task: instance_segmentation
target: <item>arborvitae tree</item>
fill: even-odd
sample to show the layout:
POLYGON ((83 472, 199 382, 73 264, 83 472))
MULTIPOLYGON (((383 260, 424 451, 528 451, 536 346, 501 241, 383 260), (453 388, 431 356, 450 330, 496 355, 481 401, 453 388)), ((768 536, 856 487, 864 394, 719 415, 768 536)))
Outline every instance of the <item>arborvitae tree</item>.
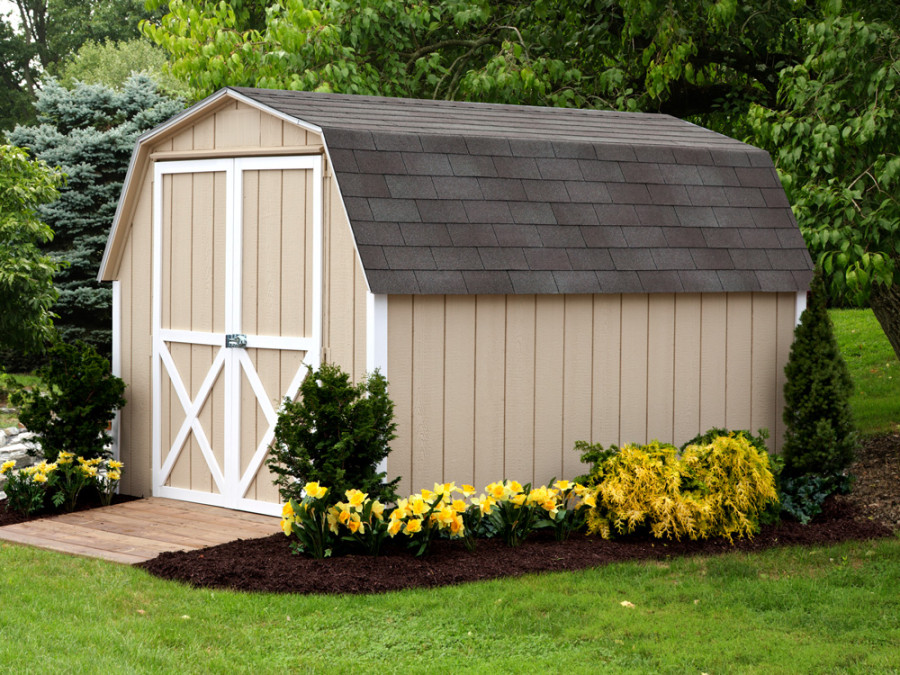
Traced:
POLYGON ((111 288, 95 280, 135 140, 140 133, 157 125, 180 111, 184 104, 159 92, 156 84, 149 77, 138 75, 128 79, 120 91, 100 85, 77 84, 70 90, 50 80, 37 100, 38 126, 15 128, 10 140, 51 166, 59 166, 68 177, 57 201, 40 208, 41 219, 55 232, 55 238, 44 246, 44 251, 69 265, 55 277, 59 298, 53 309, 59 316, 56 324, 64 342, 83 340, 109 356, 111 331, 111 288))
POLYGON ((785 464, 784 473, 790 476, 809 474, 835 474, 846 468, 853 459, 857 438, 849 403, 852 381, 833 334, 833 326, 826 309, 826 294, 821 272, 817 270, 812 283, 809 305, 801 316, 800 325, 795 329, 794 340, 786 367, 785 402, 783 417, 786 427, 783 454, 785 464))

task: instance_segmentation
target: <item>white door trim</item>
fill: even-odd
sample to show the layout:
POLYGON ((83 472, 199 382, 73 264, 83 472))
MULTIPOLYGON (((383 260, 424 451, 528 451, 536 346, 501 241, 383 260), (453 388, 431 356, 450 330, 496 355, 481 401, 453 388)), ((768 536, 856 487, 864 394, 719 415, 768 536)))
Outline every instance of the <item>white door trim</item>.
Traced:
POLYGON ((274 335, 247 335, 247 348, 305 351, 303 361, 286 392, 277 392, 282 396, 295 396, 309 365, 316 369, 320 365, 322 337, 323 244, 323 171, 321 155, 303 155, 155 162, 153 189, 153 270, 152 453, 153 495, 276 515, 280 515, 280 505, 247 498, 246 493, 262 464, 273 437, 277 414, 245 349, 224 347, 225 334, 241 333, 242 306, 243 171, 300 169, 312 171, 312 318, 311 335, 304 337, 285 337, 274 335), (162 328, 163 179, 166 174, 224 172, 226 177, 225 213, 225 333, 162 328), (219 494, 165 486, 188 435, 192 432, 207 463, 219 494), (220 347, 196 397, 192 400, 182 381, 167 344, 173 342, 220 347), (245 470, 241 473, 240 446, 241 377, 246 377, 268 423, 268 427, 245 470), (224 370, 225 395, 223 467, 219 468, 198 416, 219 375, 224 370), (161 391, 163 367, 186 416, 163 462, 161 430, 161 391))

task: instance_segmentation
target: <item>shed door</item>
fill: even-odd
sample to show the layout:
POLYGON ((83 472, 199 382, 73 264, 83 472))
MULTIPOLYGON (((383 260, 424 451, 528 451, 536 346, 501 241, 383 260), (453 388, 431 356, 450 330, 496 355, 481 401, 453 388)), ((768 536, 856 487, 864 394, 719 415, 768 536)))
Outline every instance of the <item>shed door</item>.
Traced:
POLYGON ((321 157, 308 156, 157 162, 154 173, 153 495, 278 515, 280 498, 265 463, 281 400, 295 397, 308 365, 319 366, 321 347, 322 244, 321 157))

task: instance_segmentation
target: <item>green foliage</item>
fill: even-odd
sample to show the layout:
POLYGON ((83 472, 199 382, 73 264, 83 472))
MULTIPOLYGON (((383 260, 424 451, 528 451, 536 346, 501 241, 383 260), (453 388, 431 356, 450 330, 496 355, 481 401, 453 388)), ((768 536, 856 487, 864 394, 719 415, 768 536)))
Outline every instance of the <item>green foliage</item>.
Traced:
POLYGON ((813 473, 793 477, 781 475, 779 479, 779 496, 781 512, 803 524, 807 524, 821 512, 824 501, 834 493, 845 494, 849 492, 852 480, 849 476, 838 474, 825 475, 813 473))
POLYGON ((786 476, 798 476, 809 473, 829 474, 842 472, 852 461, 857 440, 849 402, 852 385, 848 371, 836 343, 831 322, 827 312, 824 284, 821 275, 818 271, 813 281, 808 308, 801 315, 800 323, 795 330, 793 343, 785 370, 786 380, 784 389, 785 403, 783 418, 786 425, 782 450, 786 476))
POLYGON ((757 451, 744 436, 717 436, 709 444, 688 446, 680 458, 673 446, 654 442, 645 446, 627 445, 600 467, 595 490, 596 502, 587 517, 589 531, 608 538, 615 532, 621 534, 648 530, 657 538, 680 539, 685 536, 691 539, 723 536, 731 540, 733 536, 751 536, 759 530, 759 517, 777 497, 774 480, 766 453, 757 451))
POLYGON ((46 84, 37 101, 38 126, 18 127, 10 136, 14 143, 27 149, 33 156, 60 167, 68 176, 67 184, 59 190, 59 198, 38 208, 39 215, 55 233, 54 241, 43 243, 42 251, 68 266, 55 277, 59 296, 53 310, 59 315, 56 325, 64 341, 84 340, 109 356, 111 335, 111 288, 95 280, 129 161, 137 136, 180 111, 183 104, 160 93, 156 84, 146 76, 133 76, 119 92, 101 85, 78 84, 70 91, 53 81, 46 84))
POLYGON ((153 14, 145 9, 143 0, 18 0, 14 3, 17 11, 15 16, 0 15, 0 130, 9 130, 17 124, 30 124, 34 119, 33 103, 46 75, 57 72, 58 65, 87 41, 128 40, 138 37, 138 22, 142 19, 153 18, 153 14))
POLYGON ((574 450, 580 453, 580 459, 583 464, 590 465, 587 473, 576 478, 575 481, 581 484, 590 486, 595 484, 595 480, 601 477, 602 468, 613 456, 619 452, 619 448, 616 444, 611 444, 608 449, 599 443, 592 444, 586 441, 576 441, 574 445, 574 450))
POLYGON ((53 230, 42 221, 39 211, 43 205, 56 199, 62 176, 42 161, 31 161, 22 149, 0 145, 0 346, 14 347, 29 350, 39 349, 51 335, 53 329, 51 308, 57 299, 57 292, 53 286, 53 277, 63 265, 40 249, 53 239, 53 230))
POLYGON ((12 403, 20 408, 19 419, 27 428, 40 436, 43 457, 52 463, 63 451, 90 459, 108 456, 107 447, 111 441, 107 429, 117 410, 125 404, 123 396, 125 385, 121 379, 111 374, 109 362, 90 345, 80 342, 73 345, 58 342, 49 349, 49 361, 36 372, 46 385, 46 391, 20 391, 13 394, 12 403))
POLYGON ((328 486, 334 499, 351 489, 358 489, 384 502, 394 501, 396 497, 394 490, 400 478, 385 483, 386 474, 377 470, 377 466, 390 452, 389 442, 395 437, 396 424, 393 420, 393 404, 387 393, 387 380, 377 371, 358 384, 352 384, 349 376, 336 365, 324 363, 318 370, 309 369, 300 388, 298 401, 285 400, 280 410, 268 466, 277 476, 275 482, 284 501, 302 501, 301 484, 313 482, 328 486))
POLYGON ((173 98, 183 98, 189 94, 188 89, 168 72, 166 53, 145 39, 136 38, 124 41, 113 41, 108 39, 102 43, 89 40, 80 47, 60 65, 58 77, 60 84, 67 88, 73 88, 78 81, 87 84, 100 84, 113 89, 121 89, 133 74, 143 74, 153 79, 164 93, 173 98))

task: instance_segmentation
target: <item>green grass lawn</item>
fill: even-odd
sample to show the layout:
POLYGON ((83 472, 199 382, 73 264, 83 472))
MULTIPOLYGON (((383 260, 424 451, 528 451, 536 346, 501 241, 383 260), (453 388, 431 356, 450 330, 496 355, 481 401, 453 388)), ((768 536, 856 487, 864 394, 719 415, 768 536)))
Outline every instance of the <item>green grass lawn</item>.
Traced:
POLYGON ((532 576, 432 590, 354 597, 256 595, 194 589, 153 578, 138 569, 11 545, 0 545, 0 672, 39 672, 327 672, 331 673, 482 672, 596 672, 747 673, 896 672, 900 664, 900 538, 825 548, 788 548, 757 554, 671 560, 665 563, 621 564, 575 573, 532 576))
MULTIPOLYGON (((32 387, 40 386, 41 382, 40 378, 35 375, 27 373, 23 374, 10 374, 9 377, 13 378, 19 386, 32 387)), ((17 424, 18 420, 14 414, 4 413, 0 413, 0 429, 17 424)), ((5 392, 0 389, 0 408, 7 405, 5 392)))
POLYGON ((851 401, 857 425, 864 435, 870 435, 900 430, 900 364, 872 311, 868 309, 853 309, 849 310, 831 310, 829 314, 834 324, 837 342, 847 364, 854 383, 854 390, 851 401))

